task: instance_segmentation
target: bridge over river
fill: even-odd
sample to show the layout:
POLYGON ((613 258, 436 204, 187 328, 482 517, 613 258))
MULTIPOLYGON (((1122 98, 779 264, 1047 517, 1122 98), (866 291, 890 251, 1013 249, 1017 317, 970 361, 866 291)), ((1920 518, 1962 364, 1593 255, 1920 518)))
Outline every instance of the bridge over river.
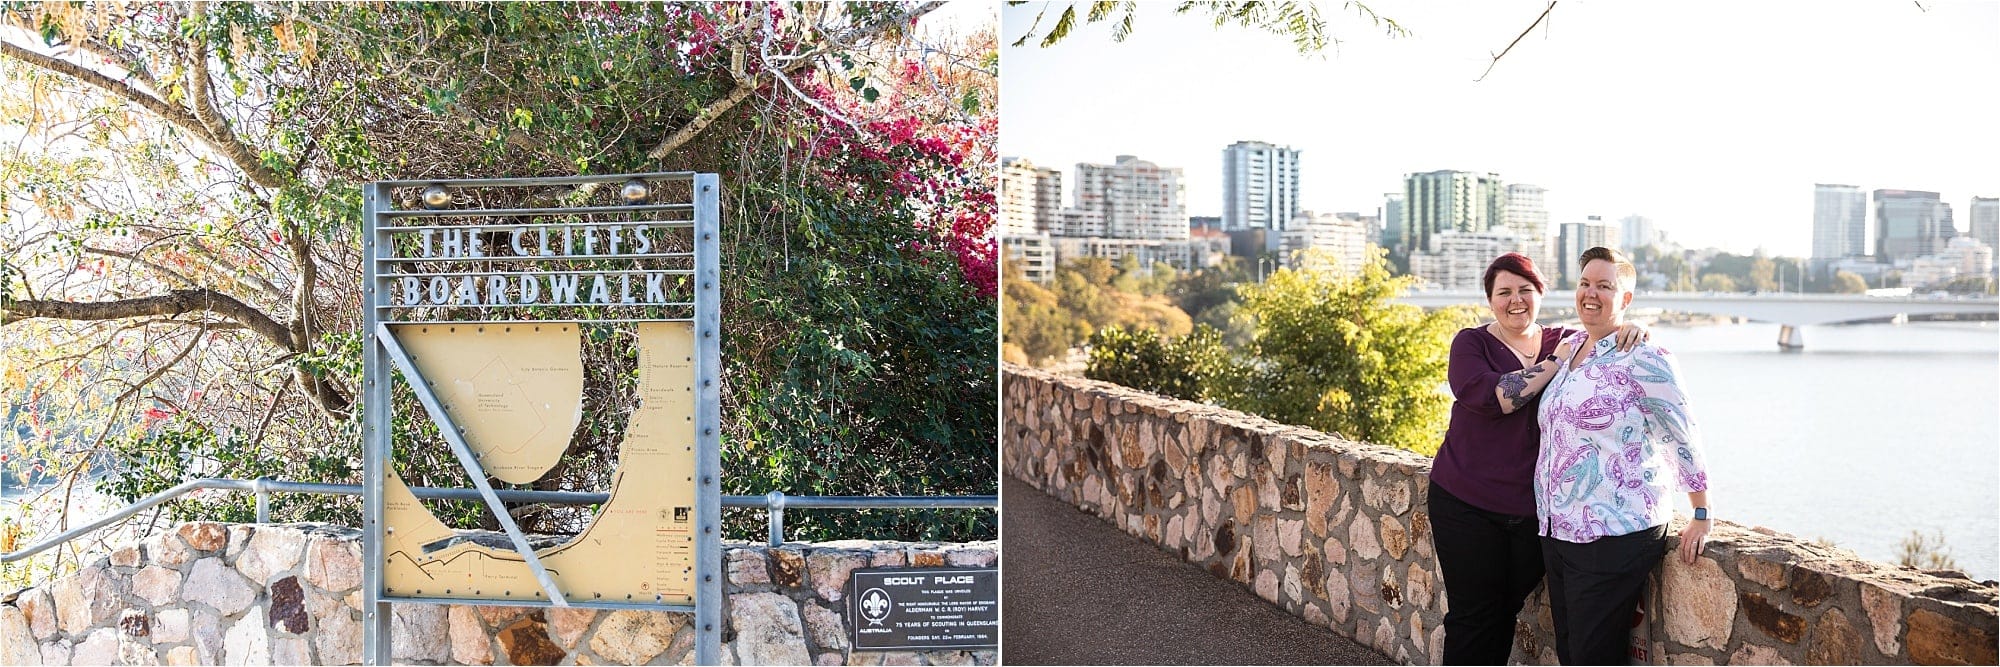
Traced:
MULTIPOLYGON (((1634 298, 1633 308, 1658 308, 1666 311, 1734 316, 1757 321, 1781 324, 1778 344, 1785 349, 1800 349, 1804 344, 1801 326, 1841 324, 1913 316, 1989 314, 2000 313, 2000 300, 1992 297, 1961 298, 1957 297, 1881 297, 1857 295, 1797 294, 1731 294, 1662 292, 1637 294, 1634 298)), ((1487 302, 1484 295, 1476 291, 1422 291, 1409 293, 1396 301, 1428 308, 1468 305, 1485 309, 1487 302)), ((1558 290, 1544 301, 1545 308, 1570 304, 1569 294, 1558 290)))

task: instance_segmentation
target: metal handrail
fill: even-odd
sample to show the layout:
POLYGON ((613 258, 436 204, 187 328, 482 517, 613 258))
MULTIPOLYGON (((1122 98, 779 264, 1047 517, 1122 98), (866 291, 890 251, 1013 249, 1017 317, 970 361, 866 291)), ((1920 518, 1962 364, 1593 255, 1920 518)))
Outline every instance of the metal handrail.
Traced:
MULTIPOLYGON (((327 495, 361 495, 361 485, 290 482, 265 477, 252 480, 221 478, 194 479, 148 496, 98 519, 21 550, 0 555, 0 563, 8 563, 27 558, 195 490, 215 489, 256 493, 257 523, 267 523, 269 516, 269 494, 274 493, 297 493, 327 495)), ((913 509, 936 508, 993 508, 998 506, 998 495, 950 496, 789 496, 776 490, 761 496, 722 495, 722 506, 730 508, 766 508, 769 531, 768 544, 772 546, 783 544, 783 514, 785 509, 913 509)), ((514 502, 539 502, 573 505, 600 504, 609 501, 610 493, 495 489, 494 493, 500 500, 514 502)), ((477 489, 409 487, 417 498, 476 501, 482 498, 477 489)))

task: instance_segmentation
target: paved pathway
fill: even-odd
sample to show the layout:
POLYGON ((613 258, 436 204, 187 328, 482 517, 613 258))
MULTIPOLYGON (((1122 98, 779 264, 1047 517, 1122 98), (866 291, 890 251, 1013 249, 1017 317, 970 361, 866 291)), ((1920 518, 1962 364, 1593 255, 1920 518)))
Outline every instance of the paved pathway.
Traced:
POLYGON ((1009 665, 1070 664, 1286 664, 1339 665, 1388 664, 1391 660, 1325 628, 1313 626, 1260 599, 1243 586, 1219 578, 1011 477, 1003 477, 1003 577, 1002 660, 1009 665))

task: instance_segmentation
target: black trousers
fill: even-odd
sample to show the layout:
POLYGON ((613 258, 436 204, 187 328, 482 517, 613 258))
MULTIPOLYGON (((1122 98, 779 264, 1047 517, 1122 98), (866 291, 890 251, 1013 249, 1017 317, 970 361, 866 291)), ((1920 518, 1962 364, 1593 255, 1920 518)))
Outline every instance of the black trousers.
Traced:
POLYGON ((1449 609, 1444 619, 1445 632, 1442 665, 1505 665, 1511 652, 1516 620, 1526 598, 1544 577, 1544 562, 1536 517, 1491 512, 1469 505, 1432 482, 1427 493, 1433 539, 1446 588, 1449 609))
POLYGON ((1628 651, 1634 616, 1650 572, 1663 560, 1667 527, 1662 525, 1630 534, 1608 537, 1581 544, 1543 537, 1543 551, 1547 571, 1549 599, 1555 627, 1557 657, 1563 665, 1629 665, 1628 651))

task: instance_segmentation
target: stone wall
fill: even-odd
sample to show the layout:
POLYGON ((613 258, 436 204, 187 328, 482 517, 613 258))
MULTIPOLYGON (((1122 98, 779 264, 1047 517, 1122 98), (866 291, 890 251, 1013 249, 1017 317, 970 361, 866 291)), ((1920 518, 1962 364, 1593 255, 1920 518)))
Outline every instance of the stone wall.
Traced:
MULTIPOLYGON (((72 575, 18 593, 0 605, 0 665, 251 665, 360 664, 363 651, 361 549, 358 530, 319 524, 241 525, 189 523, 119 548, 72 575)), ((842 589, 851 570, 874 566, 993 566, 997 561, 997 543, 946 544, 848 541, 780 546, 733 542, 725 545, 724 664, 994 664, 997 651, 850 652, 842 589)), ((694 652, 690 615, 654 612, 414 604, 394 606, 393 654, 397 663, 489 665, 693 664, 694 652)))
MULTIPOLYGON (((1436 664, 1440 659, 1446 598, 1432 546, 1426 508, 1430 460, 1421 455, 1276 423, 1254 416, 1102 383, 1007 365, 1003 371, 1003 467, 1010 474, 1222 577, 1238 582, 1273 604, 1407 664, 1436 664)), ((1643 625, 1653 664, 1859 664, 1863 663, 1996 664, 1996 586, 1878 563, 1770 530, 1717 522, 1706 554, 1690 567, 1671 557, 1654 575, 1657 594, 1643 625)), ((1539 591, 1518 620, 1514 662, 1554 664, 1553 627, 1539 591)))

